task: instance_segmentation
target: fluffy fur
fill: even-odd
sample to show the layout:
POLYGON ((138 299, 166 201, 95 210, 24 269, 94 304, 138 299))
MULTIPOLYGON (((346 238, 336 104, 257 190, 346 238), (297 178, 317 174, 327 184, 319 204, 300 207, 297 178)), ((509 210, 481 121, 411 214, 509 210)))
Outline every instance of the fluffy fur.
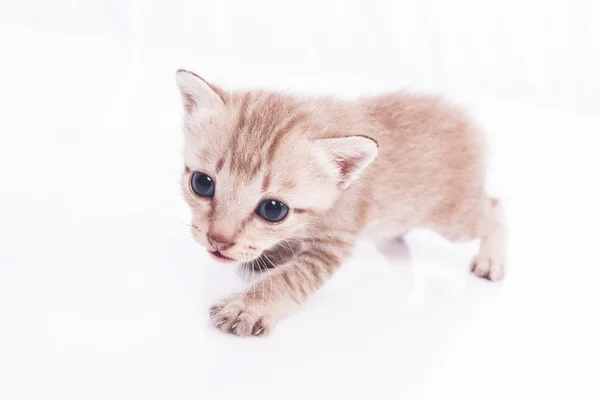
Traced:
POLYGON ((193 212, 193 236, 211 251, 219 250, 223 255, 239 262, 274 266, 245 292, 224 299, 210 309, 211 320, 218 329, 238 335, 265 335, 279 319, 292 311, 323 284, 349 256, 358 237, 400 237, 412 228, 429 228, 453 242, 481 238, 480 251, 474 258, 471 268, 476 275, 493 280, 502 279, 505 257, 505 231, 501 206, 497 200, 488 197, 485 190, 485 150, 481 133, 463 111, 435 97, 398 93, 346 102, 327 98, 301 98, 265 91, 227 92, 186 71, 177 71, 177 81, 184 105, 185 167, 182 179, 183 193, 193 212), (263 199, 278 199, 290 207, 289 215, 280 223, 267 223, 254 212, 263 199), (216 184, 215 196, 211 199, 196 196, 189 186, 193 171, 207 173, 216 184), (228 247, 216 248, 214 243, 230 243, 228 247))

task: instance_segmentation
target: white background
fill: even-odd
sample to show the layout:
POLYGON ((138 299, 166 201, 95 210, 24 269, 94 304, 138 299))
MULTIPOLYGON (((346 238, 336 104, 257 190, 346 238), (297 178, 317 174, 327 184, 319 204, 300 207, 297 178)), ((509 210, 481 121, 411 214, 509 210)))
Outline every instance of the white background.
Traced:
POLYGON ((156 5, 145 1, 1 1, 0 12, 0 399, 335 399, 339 398, 416 399, 598 398, 600 263, 597 252, 600 111, 600 2, 591 0, 513 1, 424 0, 420 1, 166 1, 156 5), (180 106, 173 73, 179 67, 191 69, 226 88, 262 87, 347 97, 403 88, 441 92, 470 108, 487 131, 491 148, 490 192, 501 196, 508 212, 510 235, 509 269, 506 281, 497 285, 469 276, 466 265, 478 244, 452 245, 425 231, 408 235, 408 255, 360 243, 351 262, 296 315, 281 322, 269 337, 240 339, 219 333, 208 325, 207 308, 222 296, 246 287, 233 268, 215 264, 188 236, 188 212, 179 195, 178 181, 181 165, 180 106))

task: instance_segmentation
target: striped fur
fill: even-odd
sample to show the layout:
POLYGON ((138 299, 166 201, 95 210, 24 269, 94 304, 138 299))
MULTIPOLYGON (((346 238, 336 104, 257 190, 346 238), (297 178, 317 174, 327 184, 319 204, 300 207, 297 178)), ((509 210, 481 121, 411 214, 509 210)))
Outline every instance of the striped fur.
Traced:
POLYGON ((178 71, 177 80, 184 104, 185 166, 182 178, 182 192, 193 212, 193 234, 197 241, 211 250, 215 250, 207 239, 208 235, 232 244, 220 253, 253 269, 268 271, 245 292, 223 300, 210 309, 211 320, 219 329, 239 335, 265 335, 279 319, 293 310, 319 288, 350 255, 355 242, 359 236, 397 237, 414 228, 431 228, 453 241, 481 238, 481 248, 471 267, 474 274, 494 280, 502 279, 505 254, 505 231, 501 206, 485 193, 485 148, 480 132, 462 111, 435 97, 398 93, 346 102, 325 98, 301 98, 265 91, 227 92, 186 71, 178 71), (258 205, 264 199, 278 199, 289 206, 290 212, 283 221, 271 225, 254 213, 258 205), (190 177, 195 170, 208 174, 216 185, 214 199, 196 197, 190 189, 190 177))

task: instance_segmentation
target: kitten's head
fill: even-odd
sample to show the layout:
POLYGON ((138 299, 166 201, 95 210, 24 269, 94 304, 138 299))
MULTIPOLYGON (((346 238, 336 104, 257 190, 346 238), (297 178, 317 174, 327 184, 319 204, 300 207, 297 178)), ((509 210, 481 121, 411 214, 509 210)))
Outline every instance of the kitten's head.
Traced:
POLYGON ((377 143, 371 139, 362 136, 334 137, 327 138, 327 129, 317 122, 314 105, 275 93, 261 92, 229 93, 211 85, 195 74, 185 71, 177 71, 177 81, 184 105, 185 167, 182 177, 183 195, 193 212, 192 229, 195 239, 209 250, 213 257, 221 261, 250 261, 260 256, 263 251, 287 239, 303 234, 311 217, 330 210, 342 191, 348 187, 377 155, 377 143))

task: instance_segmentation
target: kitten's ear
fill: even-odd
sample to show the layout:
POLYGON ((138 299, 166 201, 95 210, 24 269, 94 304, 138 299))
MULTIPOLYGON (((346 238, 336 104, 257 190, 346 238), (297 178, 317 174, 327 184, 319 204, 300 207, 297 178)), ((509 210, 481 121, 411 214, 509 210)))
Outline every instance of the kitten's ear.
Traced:
POLYGON ((328 173, 337 179, 338 187, 343 190, 349 187, 351 183, 359 177, 361 173, 376 157, 378 153, 378 145, 375 140, 364 136, 353 136, 349 137, 320 139, 312 141, 318 156, 322 161, 328 173))
POLYGON ((176 76, 176 81, 179 88, 184 106, 187 112, 200 108, 215 108, 224 104, 224 100, 223 95, 220 90, 210 84, 197 75, 191 72, 183 70, 178 70, 176 76))

